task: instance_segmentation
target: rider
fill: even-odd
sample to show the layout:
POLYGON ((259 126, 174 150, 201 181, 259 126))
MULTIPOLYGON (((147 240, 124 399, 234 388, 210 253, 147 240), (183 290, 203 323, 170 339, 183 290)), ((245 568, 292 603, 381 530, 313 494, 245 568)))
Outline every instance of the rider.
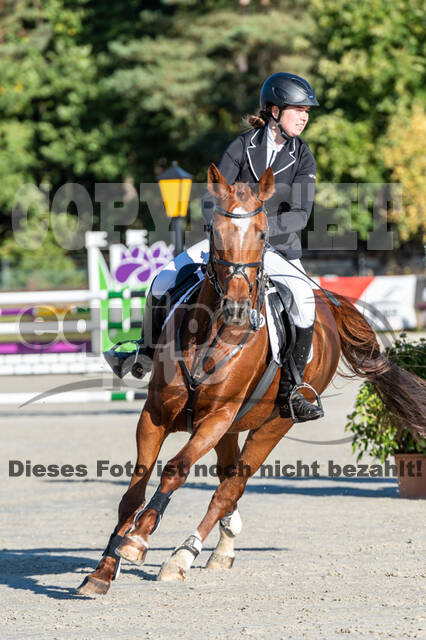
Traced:
MULTIPOLYGON (((290 311, 296 330, 296 340, 293 356, 298 371, 302 380, 312 343, 315 315, 315 304, 313 292, 300 261, 301 253, 300 231, 306 226, 313 205, 315 184, 316 164, 308 145, 299 137, 308 122, 310 107, 319 105, 312 86, 301 77, 288 73, 275 73, 266 79, 261 89, 259 115, 247 117, 252 129, 234 139, 225 151, 217 167, 229 184, 239 182, 257 183, 266 168, 271 167, 274 173, 276 193, 266 204, 268 219, 270 248, 265 252, 264 265, 267 274, 274 280, 285 284, 292 292, 294 301, 290 311)), ((142 344, 133 373, 140 377, 150 369, 155 346, 161 331, 162 319, 158 317, 159 309, 158 300, 178 282, 183 268, 195 263, 207 262, 209 253, 209 240, 205 239, 180 254, 160 272, 153 282, 147 302, 142 333, 142 344), (152 334, 151 345, 145 337, 152 334)), ((298 391, 293 396, 292 404, 296 418, 300 421, 317 419, 324 414, 318 406, 307 401, 298 391)), ((289 367, 282 367, 278 398, 281 416, 289 417, 288 399, 295 383, 289 367)), ((211 196, 203 199, 203 215, 207 222, 211 221, 215 209, 211 196)), ((115 352, 114 356, 125 361, 126 355, 115 352)), ((121 362, 116 371, 121 368, 121 362)))

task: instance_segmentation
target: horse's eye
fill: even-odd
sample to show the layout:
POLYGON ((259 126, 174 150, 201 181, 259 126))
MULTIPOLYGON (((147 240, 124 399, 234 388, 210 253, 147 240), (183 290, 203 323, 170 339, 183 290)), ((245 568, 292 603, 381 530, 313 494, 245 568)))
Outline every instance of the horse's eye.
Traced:
POLYGON ((261 240, 265 240, 266 236, 266 232, 265 231, 261 231, 263 232, 260 232, 260 238, 261 240))

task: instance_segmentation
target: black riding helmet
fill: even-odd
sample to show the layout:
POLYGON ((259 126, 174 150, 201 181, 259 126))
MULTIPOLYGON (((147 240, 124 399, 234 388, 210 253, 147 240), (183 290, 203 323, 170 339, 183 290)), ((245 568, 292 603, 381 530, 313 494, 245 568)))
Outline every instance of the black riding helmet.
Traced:
POLYGON ((281 108, 288 105, 303 106, 320 106, 316 98, 315 93, 311 85, 301 77, 290 73, 278 72, 270 76, 265 80, 260 93, 260 108, 265 109, 270 105, 276 105, 281 108))
POLYGON ((286 133, 280 122, 281 114, 285 107, 289 105, 300 106, 319 106, 315 93, 311 85, 301 77, 296 75, 282 72, 278 72, 268 77, 265 81, 261 89, 260 96, 260 106, 263 111, 268 112, 268 116, 276 122, 282 136, 289 141, 293 138, 286 133), (274 117, 268 108, 272 105, 276 105, 279 109, 278 117, 274 117))

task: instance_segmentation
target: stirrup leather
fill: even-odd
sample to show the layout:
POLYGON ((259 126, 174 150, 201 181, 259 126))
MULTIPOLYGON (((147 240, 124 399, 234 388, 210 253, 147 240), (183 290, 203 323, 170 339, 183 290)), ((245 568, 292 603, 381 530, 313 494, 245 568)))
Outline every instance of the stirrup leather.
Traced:
POLYGON ((320 396, 317 392, 312 386, 305 382, 301 382, 301 383, 294 386, 288 398, 288 405, 293 422, 300 422, 299 418, 296 416, 293 405, 293 401, 295 396, 301 388, 306 388, 313 392, 315 396, 315 399, 317 404, 317 408, 321 411, 322 415, 321 418, 324 414, 322 402, 320 396))

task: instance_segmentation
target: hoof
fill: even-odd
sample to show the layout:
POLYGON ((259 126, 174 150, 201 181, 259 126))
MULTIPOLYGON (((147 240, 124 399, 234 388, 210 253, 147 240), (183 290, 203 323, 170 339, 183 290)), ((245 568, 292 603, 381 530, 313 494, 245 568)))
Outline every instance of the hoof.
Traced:
POLYGON ((210 556, 205 568, 214 569, 230 569, 233 565, 234 561, 234 557, 221 554, 218 554, 214 552, 210 556))
POLYGON ((109 591, 110 583, 95 577, 89 575, 85 577, 82 583, 77 590, 77 594, 87 596, 93 596, 104 595, 109 591))
POLYGON ((185 580, 186 570, 179 566, 174 563, 168 561, 163 564, 157 577, 157 581, 168 582, 177 582, 185 580))
POLYGON ((148 548, 143 544, 143 539, 138 536, 125 536, 122 542, 118 548, 117 548, 115 553, 122 558, 134 564, 143 564, 145 560, 147 554, 148 548), (142 545, 137 545, 138 540, 142 541, 142 545))

